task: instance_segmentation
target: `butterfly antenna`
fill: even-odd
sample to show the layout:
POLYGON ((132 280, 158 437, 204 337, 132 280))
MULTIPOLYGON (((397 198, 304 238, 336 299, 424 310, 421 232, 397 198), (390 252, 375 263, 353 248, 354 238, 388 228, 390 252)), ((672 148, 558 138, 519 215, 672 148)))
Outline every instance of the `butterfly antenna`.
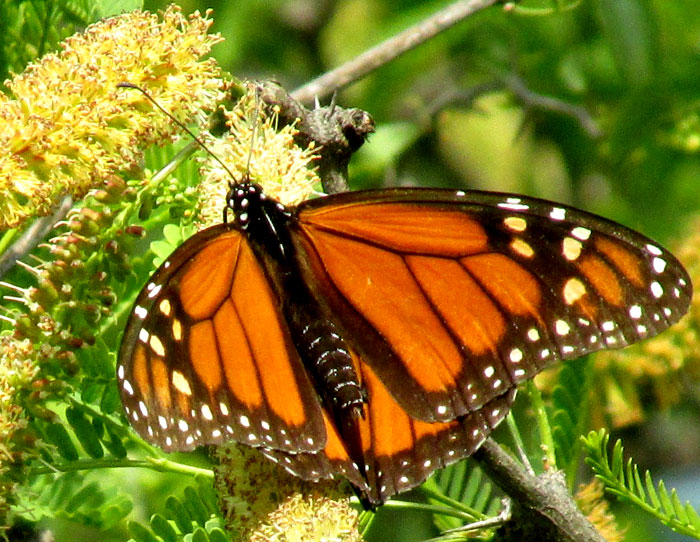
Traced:
POLYGON ((246 176, 250 179, 250 168, 256 135, 258 127, 258 123, 260 116, 259 114, 260 110, 260 97, 258 91, 255 94, 255 108, 253 125, 251 133, 251 137, 246 167, 246 176))
POLYGON ((233 180, 236 178, 232 172, 220 158, 206 146, 206 144, 182 122, 176 118, 156 101, 146 90, 136 85, 127 82, 117 83, 117 88, 124 88, 135 89, 139 91, 154 105, 191 137, 203 150, 220 164, 233 180))

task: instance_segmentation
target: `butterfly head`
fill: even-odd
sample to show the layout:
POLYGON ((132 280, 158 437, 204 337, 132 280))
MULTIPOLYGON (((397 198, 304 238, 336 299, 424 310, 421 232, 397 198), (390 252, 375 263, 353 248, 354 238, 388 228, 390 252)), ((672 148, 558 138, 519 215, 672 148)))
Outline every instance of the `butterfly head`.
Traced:
POLYGON ((267 196, 260 185, 247 180, 231 185, 226 197, 226 207, 224 211, 224 222, 232 225, 239 230, 248 231, 252 228, 261 228, 277 231, 273 224, 283 217, 288 217, 291 213, 284 205, 267 196), (230 220, 229 211, 231 211, 232 219, 230 220))
POLYGON ((266 199, 265 195, 259 185, 247 181, 239 183, 232 184, 227 194, 226 199, 227 204, 224 210, 224 223, 231 223, 236 227, 243 230, 247 230, 251 220, 251 213, 260 208, 261 200, 266 199), (232 214, 232 221, 229 221, 229 209, 232 214))

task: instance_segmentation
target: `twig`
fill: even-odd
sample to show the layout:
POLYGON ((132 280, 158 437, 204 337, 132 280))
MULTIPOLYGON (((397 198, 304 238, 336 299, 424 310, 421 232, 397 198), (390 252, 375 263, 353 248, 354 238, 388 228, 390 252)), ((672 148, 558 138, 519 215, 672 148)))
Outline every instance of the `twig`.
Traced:
POLYGON ((523 104, 526 107, 559 113, 563 115, 571 117, 578 122, 591 138, 598 139, 604 135, 598 124, 591 116, 587 110, 583 107, 570 104, 562 100, 549 96, 538 94, 530 90, 520 78, 514 75, 501 74, 496 77, 503 82, 505 87, 513 93, 523 104))
POLYGON ((34 222, 0 257, 0 277, 4 276, 15 264, 18 260, 22 258, 38 245, 58 221, 62 220, 66 215, 73 205, 72 197, 66 196, 61 201, 51 215, 43 217, 37 218, 34 222))
POLYGON ((487 439, 483 445, 473 456, 495 484, 499 486, 512 500, 512 517, 499 531, 499 542, 517 541, 522 542, 606 542, 601 535, 582 513, 573 500, 567 488, 561 473, 556 471, 547 472, 536 477, 528 473, 507 453, 491 439, 487 439))
POLYGON ((444 531, 445 534, 467 532, 486 529, 500 526, 511 519, 511 515, 512 501, 508 498, 504 498, 502 501, 502 508, 498 515, 494 517, 490 517, 484 520, 478 521, 456 528, 444 531))
POLYGON ((495 79, 480 84, 468 89, 459 91, 449 90, 442 94, 429 105, 428 112, 432 117, 447 107, 458 105, 466 107, 473 107, 477 99, 486 94, 502 89, 510 91, 525 109, 537 109, 556 113, 573 118, 591 139, 599 139, 605 135, 598 123, 584 107, 571 104, 557 98, 536 93, 529 89, 521 79, 514 75, 500 73, 494 75, 495 79))
POLYGON ((300 102, 308 104, 312 103, 315 98, 322 98, 345 87, 349 84, 362 78, 366 75, 396 58, 405 52, 412 49, 477 12, 496 3, 499 0, 462 0, 451 5, 404 31, 372 48, 339 67, 315 79, 292 92, 292 97, 300 102))

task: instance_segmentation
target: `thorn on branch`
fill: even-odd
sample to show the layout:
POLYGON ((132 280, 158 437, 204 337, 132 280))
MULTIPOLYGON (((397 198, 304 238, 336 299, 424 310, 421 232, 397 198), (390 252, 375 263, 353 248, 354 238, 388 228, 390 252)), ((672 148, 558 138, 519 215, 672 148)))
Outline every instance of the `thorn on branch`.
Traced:
POLYGON ((369 113, 357 108, 345 109, 335 104, 310 110, 291 97, 284 88, 274 82, 261 82, 258 91, 262 102, 269 108, 278 108, 280 123, 291 124, 295 122, 299 133, 296 137, 296 143, 303 147, 308 147, 311 143, 320 148, 319 175, 322 179, 324 190, 330 194, 349 190, 347 179, 347 168, 352 154, 357 151, 374 130, 374 122, 369 113))

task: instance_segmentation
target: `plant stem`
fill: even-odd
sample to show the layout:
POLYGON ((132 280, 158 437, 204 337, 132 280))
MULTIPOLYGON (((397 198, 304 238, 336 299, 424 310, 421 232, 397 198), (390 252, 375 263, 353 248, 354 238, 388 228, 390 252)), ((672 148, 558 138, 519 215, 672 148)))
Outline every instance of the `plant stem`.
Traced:
POLYGON ((108 459, 87 459, 69 462, 61 464, 54 464, 44 467, 32 468, 31 475, 47 474, 55 472, 70 472, 74 471, 119 468, 146 468, 160 472, 183 474, 190 476, 198 475, 212 480, 215 474, 211 470, 180 463, 164 458, 147 458, 140 460, 116 459, 112 460, 108 459))
POLYGON ((512 500, 513 507, 512 516, 499 532, 499 542, 517 541, 522 542, 604 542, 604 539, 578 508, 567 488, 563 475, 558 471, 550 471, 538 476, 532 476, 495 442, 489 438, 473 456, 495 484, 499 486, 512 500))
POLYGON ((402 54, 418 46, 472 15, 496 3, 499 0, 460 0, 448 6, 422 21, 359 55, 352 60, 302 86, 291 93, 293 98, 303 103, 309 104, 347 86, 393 60, 402 54))

